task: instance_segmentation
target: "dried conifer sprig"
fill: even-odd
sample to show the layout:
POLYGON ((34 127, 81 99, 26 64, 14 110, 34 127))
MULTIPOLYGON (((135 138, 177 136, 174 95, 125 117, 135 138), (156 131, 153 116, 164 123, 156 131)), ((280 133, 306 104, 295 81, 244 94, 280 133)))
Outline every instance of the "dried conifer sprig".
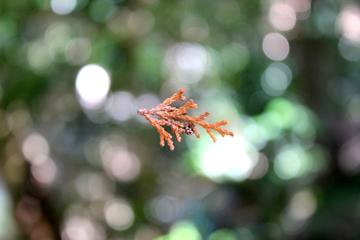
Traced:
POLYGON ((217 132, 223 137, 227 135, 233 136, 232 132, 221 128, 228 123, 225 120, 213 123, 209 123, 204 119, 210 115, 210 112, 205 112, 196 117, 187 115, 188 110, 197 108, 197 104, 191 99, 187 100, 184 95, 185 89, 180 89, 170 97, 166 99, 156 107, 149 109, 142 109, 138 110, 138 114, 142 115, 157 131, 160 136, 160 145, 165 147, 165 140, 170 150, 174 150, 174 143, 172 139, 172 135, 163 128, 166 126, 170 128, 177 141, 181 142, 182 139, 181 134, 194 135, 198 138, 200 137, 199 130, 195 127, 198 125, 204 128, 214 142, 216 141, 216 137, 212 132, 212 130, 217 132), (183 105, 179 107, 171 106, 176 102, 183 102, 183 105))

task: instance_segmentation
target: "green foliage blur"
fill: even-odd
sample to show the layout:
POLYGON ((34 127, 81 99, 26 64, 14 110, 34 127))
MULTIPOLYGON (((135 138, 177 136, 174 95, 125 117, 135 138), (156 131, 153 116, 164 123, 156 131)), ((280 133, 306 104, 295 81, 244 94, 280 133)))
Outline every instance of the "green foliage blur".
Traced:
POLYGON ((63 240, 175 240, 336 239, 360 239, 360 74, 360 6, 358 1, 327 0, 60 0, 0 0, 0 239, 63 240), (153 107, 181 87, 185 88, 187 96, 194 99, 200 107, 191 113, 211 112, 208 121, 229 120, 228 128, 235 133, 234 137, 220 138, 214 144, 202 129, 200 140, 188 135, 173 151, 159 147, 159 135, 146 121, 136 114, 137 109, 153 107))

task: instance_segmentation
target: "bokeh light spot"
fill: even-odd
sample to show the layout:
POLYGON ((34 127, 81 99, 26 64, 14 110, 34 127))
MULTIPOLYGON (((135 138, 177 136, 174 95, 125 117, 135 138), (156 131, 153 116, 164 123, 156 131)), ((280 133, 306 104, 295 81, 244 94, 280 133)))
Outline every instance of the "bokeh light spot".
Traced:
POLYGON ((299 146, 287 146, 280 150, 279 154, 275 157, 274 167, 275 173, 282 179, 286 180, 302 176, 307 172, 309 165, 309 157, 305 150, 299 146))
POLYGON ((237 239, 235 233, 233 231, 226 229, 221 229, 214 232, 209 236, 209 240, 235 240, 237 239))
POLYGON ((292 75, 292 73, 288 66, 282 63, 273 63, 266 69, 261 79, 261 85, 265 93, 266 93, 271 96, 277 96, 282 95, 289 85, 291 81, 292 75))
POLYGON ((196 16, 191 16, 186 18, 185 18, 181 25, 181 33, 184 38, 190 40, 198 40, 196 41, 202 40, 207 38, 209 34, 209 26, 206 20, 200 17, 196 16))
POLYGON ((137 178, 140 173, 141 165, 140 161, 136 155, 125 148, 120 146, 110 145, 112 144, 103 143, 101 147, 102 154, 101 152, 102 162, 103 166, 107 174, 115 178, 120 181, 124 182, 128 182, 133 180, 137 178))
POLYGON ((233 137, 225 137, 220 139, 213 145, 208 145, 205 149, 199 161, 199 169, 203 174, 211 179, 218 181, 231 180, 236 181, 240 181, 245 179, 249 177, 253 169, 257 162, 257 155, 255 151, 252 151, 250 146, 248 146, 244 139, 243 139, 238 136, 233 137))
POLYGON ((120 91, 112 94, 111 95, 108 100, 106 104, 106 111, 112 119, 118 122, 122 122, 130 119, 136 111, 135 108, 135 100, 133 96, 130 92, 120 91))
POLYGON ((275 28, 281 31, 288 31, 294 28, 296 23, 296 13, 292 6, 286 3, 282 2, 276 2, 271 5, 269 12, 269 19, 274 28, 275 28))
MULTIPOLYGON (((4 184, 1 178, 0 179, 0 210, 1 208, 0 215, 0 224, 1 222, 2 226, 0 229, 0 238, 3 239, 12 239, 12 237, 16 229, 14 225, 15 225, 11 217, 14 213, 14 208, 12 205, 9 193, 4 185, 4 184)), ((35 215, 30 216, 36 218, 36 212, 34 211, 35 215)), ((19 213, 19 207, 15 210, 19 213)))
POLYGON ((302 190, 304 191, 297 192, 291 199, 289 207, 289 215, 294 219, 300 221, 306 220, 308 218, 315 212, 316 206, 316 199, 313 193, 307 190, 302 190))
POLYGON ((62 239, 65 240, 105 240, 105 234, 103 229, 93 221, 90 219, 86 217, 80 216, 73 216, 66 220, 65 225, 61 234, 62 239))
POLYGON ((134 240, 151 240, 155 239, 160 235, 160 231, 156 228, 148 225, 142 225, 141 227, 137 228, 134 238, 134 240))
POLYGON ((227 76, 231 76, 231 75, 241 71, 247 67, 250 61, 250 56, 249 49, 245 45, 238 43, 231 43, 222 49, 220 54, 222 62, 222 66, 223 74, 227 76))
POLYGON ((287 3, 292 6, 297 13, 304 13, 309 11, 311 7, 311 0, 286 0, 287 3))
POLYGON ((104 22, 108 20, 113 14, 115 11, 115 2, 111 0, 96 0, 92 1, 89 9, 90 13, 91 18, 98 22, 104 22))
POLYGON ((76 90, 79 97, 80 102, 82 106, 89 109, 93 109, 99 107, 104 101, 109 91, 111 82, 110 77, 106 70, 102 67, 98 65, 94 64, 90 64, 81 68, 77 75, 76 80, 76 90))
POLYGON ((338 47, 339 51, 341 56, 345 59, 349 61, 356 61, 360 60, 360 41, 358 42, 356 42, 350 41, 344 38, 342 38, 339 40, 338 47))
POLYGON ((351 41, 358 42, 359 44, 360 40, 360 8, 355 5, 348 5, 343 8, 338 16, 337 23, 338 27, 340 30, 343 37, 351 41))
POLYGON ((65 53, 66 60, 71 64, 74 65, 79 65, 85 63, 89 58, 91 54, 91 44, 89 39, 85 38, 77 38, 70 41, 66 48, 65 53))
POLYGON ((190 222, 186 221, 177 222, 177 223, 171 227, 169 234, 162 237, 156 238, 156 240, 163 240, 167 239, 172 240, 185 240, 183 239, 190 240, 200 240, 202 239, 200 234, 198 230, 194 224, 190 222))
POLYGON ((252 179, 259 179, 265 176, 268 171, 269 167, 269 161, 267 157, 263 154, 259 154, 259 157, 257 163, 253 169, 253 170, 249 178, 252 179))
POLYGON ((349 175, 353 175, 359 172, 360 170, 360 136, 358 135, 348 141, 341 147, 339 155, 339 165, 342 171, 347 174, 349 175))
POLYGON ((29 44, 27 54, 27 60, 30 66, 34 71, 38 72, 43 73, 49 70, 49 67, 51 67, 53 59, 51 58, 50 51, 47 45, 44 41, 38 40, 35 41, 29 44))
POLYGON ((148 209, 147 208, 149 215, 150 213, 150 217, 161 223, 168 223, 172 222, 178 217, 179 211, 178 201, 176 198, 168 196, 160 196, 153 199, 149 202, 148 209))
POLYGON ((269 33, 264 37, 263 41, 262 46, 264 52, 266 56, 272 60, 277 61, 281 61, 287 58, 288 54, 289 54, 290 48, 288 40, 282 35, 279 33, 269 33))
POLYGON ((165 72, 172 78, 177 82, 184 83, 196 83, 201 80, 206 72, 209 61, 209 56, 207 50, 203 46, 199 44, 186 42, 187 43, 179 43, 169 48, 166 53, 165 60, 165 72))
POLYGON ((22 144, 22 151, 26 159, 30 162, 34 164, 40 163, 44 161, 42 160, 47 157, 49 153, 49 146, 47 141, 41 134, 37 133, 32 133, 26 137, 22 144))
POLYGON ((113 191, 112 186, 106 177, 100 174, 94 173, 83 173, 76 179, 75 186, 77 191, 82 198, 87 200, 94 201, 104 200, 110 198, 110 195, 111 197, 113 191))
POLYGON ((105 219, 107 223, 111 227, 116 230, 125 230, 129 228, 133 224, 134 220, 134 214, 132 209, 128 203, 126 201, 122 200, 112 200, 108 202, 107 202, 104 208, 104 213, 105 219))
POLYGON ((66 15, 72 12, 75 8, 77 4, 77 0, 51 0, 51 9, 52 9, 54 13, 61 15, 66 15))
POLYGON ((316 198, 312 191, 306 189, 297 192, 292 196, 289 203, 287 207, 286 213, 282 220, 282 226, 285 231, 289 233, 296 233, 301 231, 305 225, 307 220, 313 215, 316 209, 317 205, 316 198))
POLYGON ((54 181, 57 175, 58 169, 54 161, 50 158, 47 159, 47 160, 38 164, 34 165, 31 166, 31 172, 34 178, 41 184, 42 184, 46 186, 51 185, 54 181))

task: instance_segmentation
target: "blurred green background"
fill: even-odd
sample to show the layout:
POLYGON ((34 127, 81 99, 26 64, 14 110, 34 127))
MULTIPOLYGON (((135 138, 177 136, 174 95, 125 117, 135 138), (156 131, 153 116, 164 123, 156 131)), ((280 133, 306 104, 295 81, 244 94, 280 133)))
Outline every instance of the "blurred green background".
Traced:
POLYGON ((175 240, 336 239, 360 239, 360 25, 360 6, 358 1, 326 0, 172 0, 0 0, 0 239, 63 240, 175 240), (154 106, 181 87, 187 90, 186 95, 198 102, 200 107, 193 114, 210 111, 209 121, 228 120, 235 137, 221 138, 214 144, 203 130, 200 140, 187 135, 174 152, 159 146, 159 137, 155 130, 136 114, 137 109, 154 106))

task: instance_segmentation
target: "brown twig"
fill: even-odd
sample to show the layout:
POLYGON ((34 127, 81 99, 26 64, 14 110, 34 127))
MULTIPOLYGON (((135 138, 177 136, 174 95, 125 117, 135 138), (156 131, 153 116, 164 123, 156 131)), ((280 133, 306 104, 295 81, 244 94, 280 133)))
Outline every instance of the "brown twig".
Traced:
POLYGON ((204 119, 210 115, 210 112, 205 112, 196 117, 187 115, 188 110, 197 108, 197 104, 191 99, 186 101, 186 97, 184 95, 185 89, 180 89, 170 97, 166 99, 156 107, 149 109, 139 109, 138 114, 142 115, 157 131, 160 136, 160 145, 165 147, 165 140, 170 150, 174 150, 174 145, 171 134, 165 130, 165 126, 169 127, 178 142, 182 140, 181 134, 194 135, 199 139, 200 135, 196 127, 198 125, 204 128, 214 142, 216 141, 215 135, 211 132, 212 130, 217 132, 223 137, 227 135, 233 136, 232 132, 221 128, 227 124, 225 120, 213 123, 209 123, 204 119), (185 101, 182 106, 178 107, 170 105, 180 101, 185 101))

